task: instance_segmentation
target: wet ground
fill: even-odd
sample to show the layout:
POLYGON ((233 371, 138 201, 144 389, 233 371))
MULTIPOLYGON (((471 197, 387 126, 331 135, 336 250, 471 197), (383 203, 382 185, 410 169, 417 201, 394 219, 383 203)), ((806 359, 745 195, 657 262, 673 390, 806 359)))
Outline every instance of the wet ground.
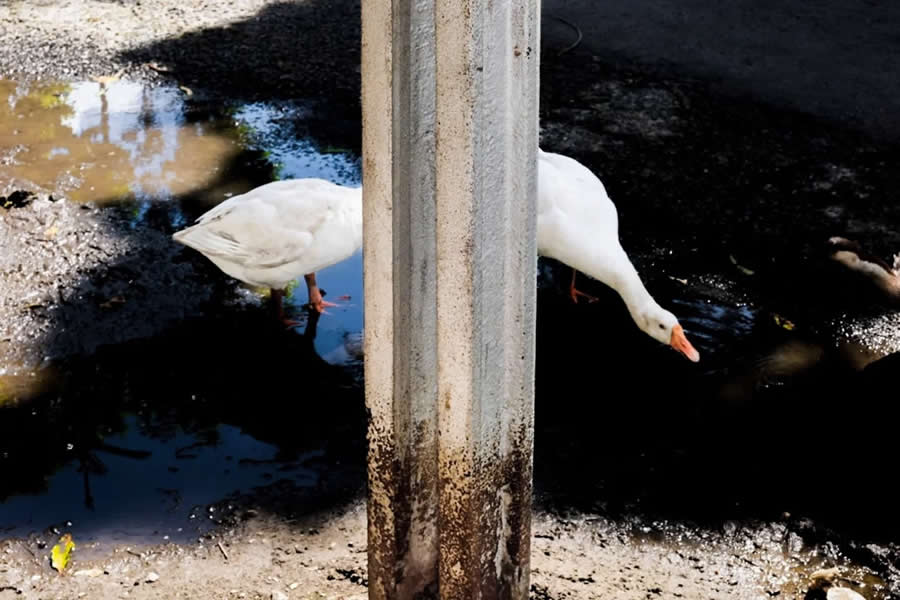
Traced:
MULTIPOLYGON (((351 597, 365 592, 364 514, 357 503, 364 486, 365 419, 360 378, 361 262, 359 255, 318 275, 328 296, 350 295, 351 301, 291 332, 272 324, 264 293, 232 282, 197 254, 171 243, 170 233, 225 198, 275 178, 319 176, 350 185, 359 184, 358 105, 353 93, 358 29, 353 2, 338 3, 328 15, 320 3, 235 3, 217 20, 192 2, 175 11, 169 37, 134 24, 169 5, 154 3, 60 3, 53 21, 17 3, 0 17, 22 44, 16 61, 2 60, 0 132, 0 519, 7 563, 0 562, 0 588, 50 594, 59 589, 41 558, 61 530, 74 533, 81 567, 107 570, 90 597, 117 597, 138 582, 137 597, 172 597, 195 592, 199 578, 208 596, 267 597, 274 586, 293 597, 351 597), (56 61, 38 60, 28 45, 69 30, 65 16, 80 10, 110 27, 63 36, 56 61), (170 583, 153 587, 142 578, 152 566, 170 583), (251 40, 263 40, 267 54, 241 51, 251 40), (311 60, 278 61, 288 49, 311 60)), ((614 292, 584 278, 578 284, 602 300, 573 306, 562 293, 569 271, 542 260, 539 278, 535 478, 537 505, 533 591, 535 598, 622 597, 803 598, 815 570, 839 565, 851 586, 871 600, 900 597, 900 527, 892 499, 897 408, 892 402, 900 336, 896 299, 829 257, 828 237, 845 235, 888 263, 900 248, 896 145, 839 124, 748 98, 727 101, 705 82, 616 64, 579 46, 558 56, 559 40, 549 35, 542 66, 542 147, 574 156, 599 173, 619 209, 623 242, 655 297, 678 315, 703 359, 696 366, 638 333, 614 292)), ((304 319, 305 285, 293 290, 288 309, 304 319)))

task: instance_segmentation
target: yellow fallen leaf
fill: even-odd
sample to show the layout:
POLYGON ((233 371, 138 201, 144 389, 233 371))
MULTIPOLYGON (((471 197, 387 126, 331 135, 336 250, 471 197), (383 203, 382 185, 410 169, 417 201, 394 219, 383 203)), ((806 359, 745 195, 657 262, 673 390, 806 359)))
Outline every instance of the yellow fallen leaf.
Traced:
POLYGON ((779 315, 775 314, 774 319, 777 325, 778 325, 786 330, 790 331, 794 329, 795 325, 790 321, 784 318, 779 315))
POLYGON ((740 271, 746 275, 750 276, 754 275, 754 271, 743 266, 739 264, 736 259, 733 255, 729 255, 730 260, 740 271))
POLYGON ((65 568, 69 561, 71 556, 71 552, 76 548, 70 534, 66 533, 60 539, 60 543, 54 546, 51 551, 51 563, 53 568, 60 572, 65 568))

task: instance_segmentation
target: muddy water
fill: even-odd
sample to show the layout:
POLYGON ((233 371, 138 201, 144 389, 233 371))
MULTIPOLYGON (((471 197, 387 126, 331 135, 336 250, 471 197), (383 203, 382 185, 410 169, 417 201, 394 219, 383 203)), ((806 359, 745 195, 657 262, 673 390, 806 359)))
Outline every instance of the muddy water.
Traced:
POLYGON ((184 93, 176 88, 148 88, 138 83, 126 81, 24 86, 5 80, 0 85, 0 93, 8 100, 0 105, 0 142, 7 153, 0 174, 4 179, 25 180, 51 190, 61 191, 74 201, 104 203, 140 199, 167 199, 209 186, 216 180, 218 170, 241 151, 237 132, 226 120, 211 116, 192 123, 187 122, 184 112, 184 93))

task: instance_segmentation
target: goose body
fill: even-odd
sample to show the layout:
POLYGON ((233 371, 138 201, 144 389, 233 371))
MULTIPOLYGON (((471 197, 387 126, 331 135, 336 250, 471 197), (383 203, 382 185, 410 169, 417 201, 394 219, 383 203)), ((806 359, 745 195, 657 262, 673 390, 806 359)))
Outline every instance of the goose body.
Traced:
POLYGON ((538 164, 537 248, 540 255, 556 259, 573 268, 573 277, 570 292, 574 302, 579 295, 587 296, 575 289, 575 269, 614 289, 623 300, 633 320, 640 329, 659 342, 670 345, 694 362, 699 361, 699 354, 688 341, 680 324, 673 314, 659 305, 646 289, 633 265, 620 243, 618 231, 618 213, 604 186, 594 173, 577 161, 566 156, 538 149, 538 164))
POLYGON ((280 312, 281 295, 288 284, 301 276, 306 276, 311 304, 320 311, 329 304, 323 301, 315 281, 315 272, 345 260, 362 246, 362 204, 361 189, 342 186, 321 179, 307 178, 274 181, 224 201, 198 218, 195 224, 174 234, 173 239, 201 253, 228 275, 251 285, 272 288, 280 312))
MULTIPOLYGON (((302 275, 306 278, 311 304, 320 311, 325 306, 315 282, 315 272, 349 258, 362 244, 362 188, 348 188, 317 178, 274 181, 228 200, 202 215, 194 225, 174 234, 175 240, 202 253, 228 275, 252 285, 266 286, 277 292, 302 275)), ((556 259, 573 268, 572 299, 584 294, 574 288, 574 275, 576 270, 602 282, 619 292, 637 326, 653 338, 676 349, 693 361, 699 360, 699 355, 686 338, 675 316, 658 305, 648 292, 619 242, 617 211, 600 180, 588 168, 571 158, 538 149, 537 247, 540 255, 556 259)), ((281 315, 280 294, 275 295, 281 315)))

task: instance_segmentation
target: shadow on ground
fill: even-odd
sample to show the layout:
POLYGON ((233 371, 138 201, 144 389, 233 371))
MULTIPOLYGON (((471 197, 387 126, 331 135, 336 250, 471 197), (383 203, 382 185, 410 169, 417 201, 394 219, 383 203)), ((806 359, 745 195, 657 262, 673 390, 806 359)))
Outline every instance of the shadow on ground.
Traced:
POLYGON ((359 152, 360 144, 360 0, 311 0, 304 2, 283 2, 267 6, 252 18, 226 26, 190 31, 179 37, 167 39, 124 53, 122 58, 136 63, 153 62, 167 69, 162 75, 176 82, 220 97, 250 101, 287 99, 315 101, 319 118, 309 121, 311 128, 321 127, 326 133, 323 137, 359 152))
POLYGON ((900 521, 896 518, 891 475, 897 456, 895 424, 900 416, 900 406, 892 401, 899 353, 860 366, 854 348, 834 344, 814 330, 801 326, 788 330, 778 324, 772 312, 713 301, 701 291, 683 291, 673 297, 668 283, 651 279, 648 289, 677 312, 701 354, 701 363, 693 364, 638 332, 620 300, 610 291, 586 282, 583 287, 601 298, 597 303, 575 305, 552 288, 539 291, 535 473, 536 491, 541 504, 555 510, 587 510, 617 519, 674 520, 716 529, 731 521, 802 521, 813 518, 820 535, 829 529, 853 539, 892 543, 900 536, 900 521))

